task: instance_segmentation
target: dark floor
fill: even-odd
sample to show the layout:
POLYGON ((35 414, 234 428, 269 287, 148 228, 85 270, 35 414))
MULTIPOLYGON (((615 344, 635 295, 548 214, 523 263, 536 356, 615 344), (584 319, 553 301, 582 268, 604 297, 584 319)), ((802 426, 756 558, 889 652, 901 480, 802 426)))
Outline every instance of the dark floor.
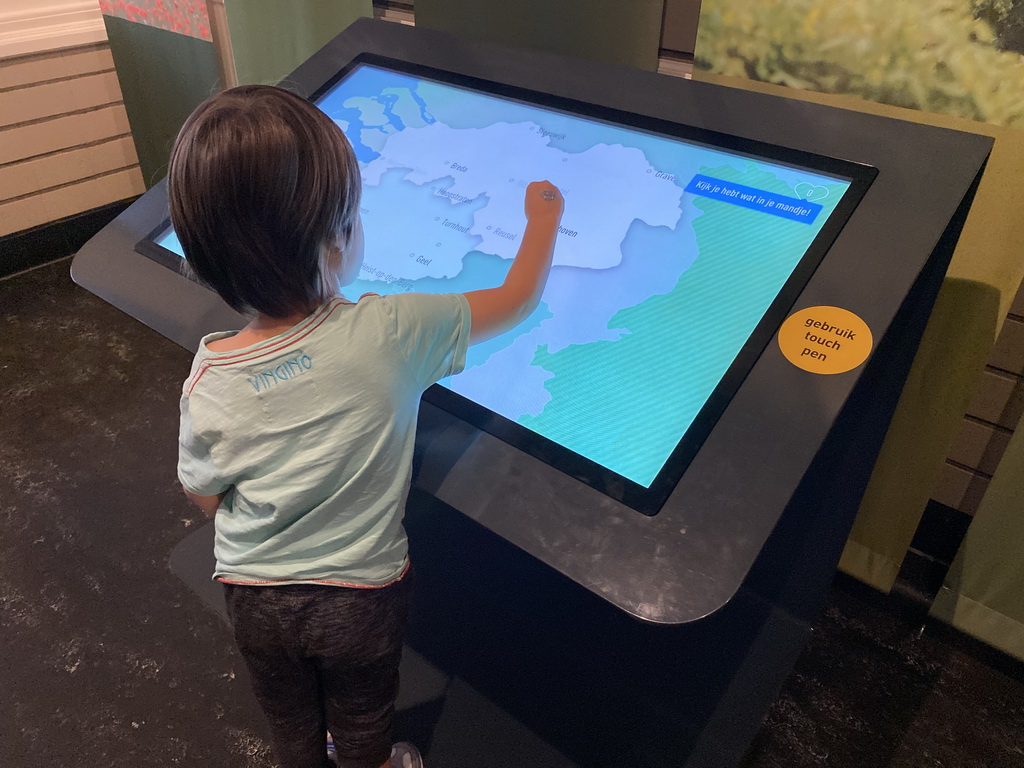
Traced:
MULTIPOLYGON (((203 522, 181 495, 174 474, 178 392, 190 364, 190 354, 71 283, 67 259, 0 281, 0 371, 5 395, 0 418, 0 768, 71 766, 272 766, 259 715, 225 624, 167 568, 170 551, 203 522)), ((911 606, 839 577, 831 593, 826 611, 744 764, 744 768, 856 767, 1024 767, 1024 666, 923 617, 911 606)))

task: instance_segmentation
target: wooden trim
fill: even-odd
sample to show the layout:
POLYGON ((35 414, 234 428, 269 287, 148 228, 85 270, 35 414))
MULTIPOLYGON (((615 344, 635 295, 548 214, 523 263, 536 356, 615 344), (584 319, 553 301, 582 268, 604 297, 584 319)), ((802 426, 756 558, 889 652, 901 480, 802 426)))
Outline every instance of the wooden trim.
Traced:
POLYGON ((947 461, 943 466, 939 474, 939 479, 932 497, 935 501, 973 516, 978 507, 992 477, 977 472, 968 467, 963 466, 947 461))
POLYGON ((1009 443, 1012 433, 1009 429, 988 424, 969 417, 964 419, 948 455, 949 460, 987 475, 993 475, 1009 443))
POLYGON ((1024 414, 1024 381, 1021 377, 994 369, 988 369, 983 373, 966 413, 980 420, 1012 430, 1016 428, 1024 414))
POLYGON ((139 167, 133 166, 37 194, 0 204, 0 236, 18 232, 51 222, 60 220, 78 213, 141 194, 145 189, 139 167))
POLYGON ((222 90, 238 86, 238 79, 224 0, 207 0, 207 8, 212 41, 215 49, 222 90))
MULTIPOLYGON (((1010 308, 1009 313, 1010 314, 1024 319, 1024 285, 1023 283, 1010 308)), ((1021 258, 1024 259, 1024 245, 1022 245, 1021 252, 1021 258)))
POLYGON ((113 70, 114 64, 108 45, 104 43, 22 57, 0 60, 0 90, 32 86, 32 85, 113 70))
POLYGON ((37 157, 0 168, 0 203, 40 193, 49 189, 66 185, 107 172, 137 165, 137 159, 131 135, 108 137, 98 142, 37 157))
POLYGON ((4 91, 0 92, 0 127, 14 126, 36 120, 58 116, 76 111, 118 103, 122 101, 121 89, 115 71, 110 71, 35 86, 4 91))
POLYGON ((134 198, 112 203, 22 232, 0 238, 0 279, 71 255, 123 211, 134 198))
POLYGON ((988 362, 988 366, 1017 375, 1024 375, 1024 321, 1010 314, 1005 321, 988 362))
POLYGON ((0 176, 4 171, 2 166, 78 147, 129 134, 131 129, 123 104, 113 104, 94 110, 62 116, 5 130, 0 135, 0 176))
POLYGON ((41 4, 36 0, 5 0, 5 10, 0 11, 0 59, 106 41, 106 32, 98 3, 93 0, 79 0, 41 4))

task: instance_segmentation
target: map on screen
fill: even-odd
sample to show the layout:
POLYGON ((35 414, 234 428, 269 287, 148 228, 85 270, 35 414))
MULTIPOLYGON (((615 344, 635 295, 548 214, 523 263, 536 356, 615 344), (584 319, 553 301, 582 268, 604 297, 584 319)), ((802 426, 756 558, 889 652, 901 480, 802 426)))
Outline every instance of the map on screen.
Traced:
MULTIPOLYGON (((367 246, 358 282, 341 289, 353 301, 364 293, 461 292, 500 285, 518 248, 524 227, 523 194, 529 181, 548 179, 562 190, 566 203, 549 281, 538 309, 521 326, 469 350, 466 371, 442 382, 444 387, 645 488, 650 486, 850 186, 850 180, 678 138, 666 136, 365 64, 356 67, 318 100, 318 106, 345 131, 359 160, 364 182, 362 214, 367 246)), ((161 244, 180 253, 171 231, 161 244)))

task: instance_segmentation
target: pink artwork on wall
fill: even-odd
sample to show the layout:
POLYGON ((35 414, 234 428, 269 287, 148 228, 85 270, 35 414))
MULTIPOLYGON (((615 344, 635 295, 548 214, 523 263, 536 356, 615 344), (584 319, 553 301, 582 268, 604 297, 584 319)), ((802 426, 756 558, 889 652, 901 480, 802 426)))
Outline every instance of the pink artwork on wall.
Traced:
POLYGON ((100 0, 100 8, 103 14, 113 16, 205 40, 211 40, 208 12, 205 0, 100 0))

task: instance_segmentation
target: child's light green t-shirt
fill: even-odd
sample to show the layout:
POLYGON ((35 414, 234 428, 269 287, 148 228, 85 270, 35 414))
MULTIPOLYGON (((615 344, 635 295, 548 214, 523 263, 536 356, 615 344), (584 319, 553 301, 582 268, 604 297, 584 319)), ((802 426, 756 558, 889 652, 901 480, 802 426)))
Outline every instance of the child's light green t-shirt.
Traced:
POLYGON ((421 393, 435 381, 463 370, 470 329, 470 307, 462 294, 434 295, 409 293, 385 297, 369 295, 354 303, 334 299, 287 332, 259 344, 225 353, 210 352, 206 343, 231 334, 218 332, 203 339, 181 398, 178 476, 183 485, 198 496, 227 493, 216 515, 216 579, 240 584, 320 583, 379 587, 401 576, 407 564, 407 541, 401 522, 409 489, 417 414, 421 393))

